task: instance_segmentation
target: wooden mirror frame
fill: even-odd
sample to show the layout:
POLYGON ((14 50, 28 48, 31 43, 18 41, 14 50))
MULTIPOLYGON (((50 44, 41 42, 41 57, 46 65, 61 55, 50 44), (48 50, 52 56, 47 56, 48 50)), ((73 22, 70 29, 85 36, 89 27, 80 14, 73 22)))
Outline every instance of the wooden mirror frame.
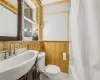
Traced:
POLYGON ((23 2, 23 0, 17 0, 18 2, 18 14, 17 21, 18 19, 17 23, 18 21, 17 28, 17 40, 22 40, 22 14, 23 6, 22 8, 23 2))
POLYGON ((22 40, 22 4, 23 0, 17 0, 18 4, 18 8, 17 17, 17 36, 16 37, 6 36, 0 36, 0 41, 13 41, 22 40))

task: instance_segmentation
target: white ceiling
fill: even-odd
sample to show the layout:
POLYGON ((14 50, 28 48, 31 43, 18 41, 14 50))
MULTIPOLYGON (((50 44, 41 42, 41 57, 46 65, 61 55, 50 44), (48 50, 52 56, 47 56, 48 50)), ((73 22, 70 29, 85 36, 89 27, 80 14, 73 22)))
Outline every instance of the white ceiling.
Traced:
POLYGON ((47 4, 60 1, 64 1, 62 0, 41 0, 42 4, 47 4))
MULTIPOLYGON (((10 2, 17 7, 17 0, 7 0, 10 2)), ((29 9, 28 8, 25 4, 24 7, 25 9, 29 9)))
MULTIPOLYGON (((41 4, 47 4, 60 1, 65 1, 63 0, 39 0, 43 3, 41 4)), ((9 0, 11 3, 17 7, 17 0, 9 0)))
POLYGON ((7 0, 10 2, 17 7, 17 0, 7 0))
POLYGON ((62 3, 64 4, 55 5, 46 7, 43 8, 43 14, 46 15, 50 13, 52 13, 50 14, 60 12, 69 11, 70 7, 70 2, 66 3, 62 3), (57 8, 58 8, 58 9, 57 10, 57 8))

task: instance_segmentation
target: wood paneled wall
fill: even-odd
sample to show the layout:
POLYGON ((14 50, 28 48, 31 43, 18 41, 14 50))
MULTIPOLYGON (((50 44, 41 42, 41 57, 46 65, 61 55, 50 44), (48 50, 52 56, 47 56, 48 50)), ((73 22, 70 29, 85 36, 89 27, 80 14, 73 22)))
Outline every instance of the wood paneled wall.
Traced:
POLYGON ((46 65, 51 64, 53 64, 59 66, 62 72, 68 73, 68 66, 69 62, 68 64, 69 60, 69 53, 68 55, 69 51, 69 42, 67 41, 44 41, 43 44, 43 51, 47 52, 46 53, 46 65), (67 59, 68 60, 63 60, 63 52, 67 53, 67 57, 66 55, 67 59))
POLYGON ((13 46, 13 48, 22 48, 22 47, 26 48, 30 50, 34 50, 45 51, 46 53, 46 65, 51 64, 53 64, 59 66, 62 72, 68 73, 68 68, 69 56, 68 52, 69 54, 69 42, 67 41, 15 41, 17 42, 13 41, 9 42, 7 41, 3 42, 0 42, 0 50, 6 50, 4 49, 9 50, 10 48, 10 43, 12 42, 13 46), (63 52, 67 53, 67 60, 63 60, 63 52))
POLYGON ((42 31, 43 21, 43 7, 41 3, 40 4, 40 0, 30 0, 34 3, 32 4, 35 4, 36 8, 36 27, 39 32, 38 35, 39 33, 39 40, 42 40, 42 33, 43 35, 42 31))
POLYGON ((4 42, 0 42, 0 50, 6 50, 4 49, 9 50, 10 48, 10 43, 12 42, 13 49, 14 48, 23 48, 23 47, 28 49, 31 50, 37 50, 41 51, 42 49, 42 43, 38 41, 6 41, 4 42))
POLYGON ((36 21, 37 26, 36 24, 36 26, 39 31, 39 40, 42 40, 43 30, 42 31, 43 24, 42 26, 43 22, 43 10, 42 6, 39 6, 37 9, 36 14, 37 14, 36 18, 37 16, 36 21))

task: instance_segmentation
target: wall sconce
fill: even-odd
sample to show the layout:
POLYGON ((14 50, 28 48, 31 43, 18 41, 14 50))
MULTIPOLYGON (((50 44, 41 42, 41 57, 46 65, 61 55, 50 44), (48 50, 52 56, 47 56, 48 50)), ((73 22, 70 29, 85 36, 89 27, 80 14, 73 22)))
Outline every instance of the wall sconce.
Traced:
POLYGON ((25 27, 24 31, 27 32, 28 31, 25 27))

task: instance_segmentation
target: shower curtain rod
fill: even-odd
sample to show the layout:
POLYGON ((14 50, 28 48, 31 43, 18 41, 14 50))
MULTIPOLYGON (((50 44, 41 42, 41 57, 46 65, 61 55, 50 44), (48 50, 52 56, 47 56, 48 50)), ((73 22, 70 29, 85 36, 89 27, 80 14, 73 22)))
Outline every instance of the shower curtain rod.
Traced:
POLYGON ((4 4, 0 2, 0 5, 9 10, 13 13, 17 15, 17 13, 10 9, 4 4))

